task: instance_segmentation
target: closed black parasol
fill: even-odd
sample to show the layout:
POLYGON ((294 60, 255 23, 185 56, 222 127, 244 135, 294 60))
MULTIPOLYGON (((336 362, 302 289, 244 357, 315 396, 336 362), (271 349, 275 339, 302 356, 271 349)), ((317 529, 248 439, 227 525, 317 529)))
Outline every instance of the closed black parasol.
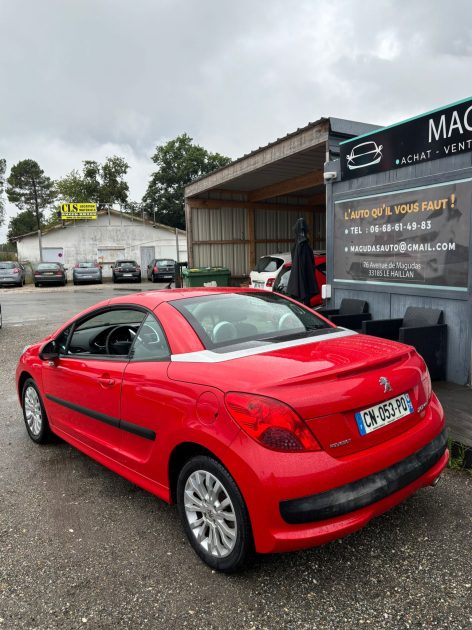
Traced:
POLYGON ((308 230, 306 222, 304 218, 299 218, 294 226, 295 238, 295 242, 292 248, 292 267, 290 276, 287 287, 287 295, 306 305, 310 305, 310 298, 319 293, 319 289, 315 278, 314 269, 314 255, 313 250, 308 239, 308 230))

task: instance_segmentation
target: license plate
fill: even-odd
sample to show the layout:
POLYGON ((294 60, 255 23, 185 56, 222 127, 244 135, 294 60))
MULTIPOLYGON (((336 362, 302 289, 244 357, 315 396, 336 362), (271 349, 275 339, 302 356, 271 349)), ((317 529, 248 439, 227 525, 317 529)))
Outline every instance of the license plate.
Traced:
POLYGON ((134 274, 130 273, 124 273, 123 276, 126 277, 130 277, 134 274))
POLYGON ((262 288, 264 287, 264 283, 260 282, 255 282, 253 283, 255 288, 262 288))
POLYGON ((379 404, 362 411, 356 413, 355 417, 358 427, 360 435, 365 435, 383 427, 414 412, 414 409, 408 394, 402 394, 402 395, 379 404))

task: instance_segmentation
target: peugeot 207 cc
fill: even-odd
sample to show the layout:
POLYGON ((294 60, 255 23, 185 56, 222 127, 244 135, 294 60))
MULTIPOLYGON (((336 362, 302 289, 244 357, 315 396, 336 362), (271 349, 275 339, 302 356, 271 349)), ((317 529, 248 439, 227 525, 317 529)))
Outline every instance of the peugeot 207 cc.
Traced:
POLYGON ((65 323, 57 332, 23 351, 17 370, 17 385, 27 431, 34 442, 43 443, 54 433, 104 465, 166 501, 177 504, 183 527, 196 553, 213 569, 230 572, 241 566, 254 550, 262 553, 287 551, 319 545, 354 532, 422 487, 435 484, 448 459, 443 411, 433 392, 425 363, 412 347, 358 334, 335 326, 304 306, 277 294, 252 289, 204 288, 139 293, 103 301, 65 323))

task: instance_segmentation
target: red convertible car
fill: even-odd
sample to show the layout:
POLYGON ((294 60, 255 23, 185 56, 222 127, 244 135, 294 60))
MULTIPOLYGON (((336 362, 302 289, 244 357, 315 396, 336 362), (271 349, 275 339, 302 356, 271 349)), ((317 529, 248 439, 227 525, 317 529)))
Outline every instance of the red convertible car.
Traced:
POLYGON ((28 434, 37 443, 45 442, 52 432, 106 466, 168 502, 176 502, 187 537, 200 557, 215 569, 230 572, 241 566, 252 551, 263 552, 286 551, 319 545, 355 531, 423 486, 435 484, 448 459, 442 407, 433 393, 426 365, 412 347, 339 329, 309 309, 285 297, 261 290, 217 288, 147 292, 109 299, 79 314, 48 338, 24 350, 17 369, 17 386, 28 434))

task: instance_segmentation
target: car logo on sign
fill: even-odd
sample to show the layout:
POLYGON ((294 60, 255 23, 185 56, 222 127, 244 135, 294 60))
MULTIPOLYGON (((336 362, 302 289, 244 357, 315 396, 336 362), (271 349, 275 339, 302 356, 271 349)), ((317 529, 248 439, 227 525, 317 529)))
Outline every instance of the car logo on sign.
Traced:
POLYGON ((393 390, 392 389, 391 384, 387 378, 382 376, 382 377, 379 378, 379 384, 384 387, 384 393, 386 393, 393 390))

